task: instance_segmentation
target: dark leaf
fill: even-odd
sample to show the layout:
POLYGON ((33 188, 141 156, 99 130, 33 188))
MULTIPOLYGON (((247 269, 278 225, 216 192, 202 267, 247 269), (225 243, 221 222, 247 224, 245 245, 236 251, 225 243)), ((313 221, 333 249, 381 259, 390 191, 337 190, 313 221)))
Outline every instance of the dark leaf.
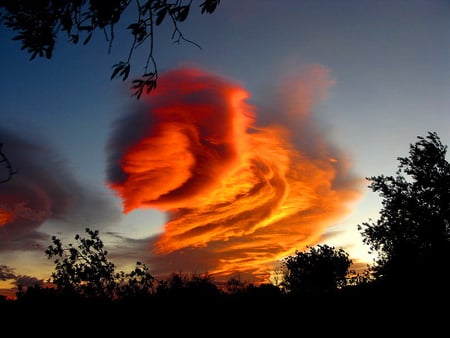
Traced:
POLYGON ((145 84, 147 88, 146 92, 148 93, 152 90, 155 89, 157 84, 156 79, 152 79, 154 80, 146 81, 146 83, 145 84))
POLYGON ((93 31, 94 28, 91 26, 80 26, 79 29, 81 31, 93 31))
POLYGON ((135 32, 137 31, 139 27, 138 23, 133 23, 131 24, 126 28, 129 29, 132 31, 132 34, 136 34, 135 32))
POLYGON ((114 65, 113 68, 114 68, 113 72, 111 76, 111 79, 115 78, 121 71, 126 65, 126 63, 124 62, 119 62, 119 63, 114 65))
POLYGON ((202 14, 206 13, 211 14, 215 11, 220 2, 220 0, 206 0, 201 4, 200 5, 202 14))
POLYGON ((167 9, 165 8, 164 8, 160 10, 156 13, 157 16, 155 24, 158 25, 160 25, 164 19, 167 13, 167 9))
POLYGON ((62 29, 63 31, 67 31, 69 33, 71 32, 73 24, 71 16, 69 11, 68 11, 61 15, 61 19, 62 29))
POLYGON ((130 70, 130 64, 128 64, 130 63, 126 64, 120 72, 121 77, 122 75, 122 80, 124 81, 128 78, 130 70))
POLYGON ((144 82, 143 80, 134 80, 132 81, 133 85, 132 87, 133 89, 137 89, 141 87, 142 87, 142 86, 144 82))
POLYGON ((35 52, 31 55, 30 60, 31 60, 35 59, 37 55, 39 52, 40 51, 33 51, 35 52))
POLYGON ((148 12, 151 12, 152 6, 153 1, 147 1, 144 5, 142 5, 141 9, 141 13, 144 17, 148 12))
POLYGON ((143 87, 141 87, 136 91, 135 91, 134 95, 135 95, 137 99, 140 99, 141 96, 143 91, 143 87))
POLYGON ((83 40, 83 45, 87 45, 85 44, 89 43, 90 40, 92 36, 92 31, 91 34, 90 32, 84 41, 83 40))
POLYGON ((53 50, 52 48, 47 48, 46 51, 45 56, 47 59, 51 59, 53 50))
POLYGON ((79 35, 75 34, 74 35, 70 35, 70 39, 73 44, 77 44, 79 40, 79 35))
POLYGON ((177 20, 181 22, 185 21, 188 16, 190 8, 190 6, 181 6, 176 17, 177 20))

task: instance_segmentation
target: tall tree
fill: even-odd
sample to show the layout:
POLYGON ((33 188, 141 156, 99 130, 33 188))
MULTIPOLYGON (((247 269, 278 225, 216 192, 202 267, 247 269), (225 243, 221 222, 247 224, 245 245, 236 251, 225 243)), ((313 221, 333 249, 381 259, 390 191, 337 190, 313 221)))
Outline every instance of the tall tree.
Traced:
POLYGON ((313 247, 308 247, 307 251, 301 252, 297 250, 294 255, 289 256, 283 259, 284 271, 283 284, 287 291, 294 294, 311 295, 329 294, 334 292, 339 288, 345 285, 346 277, 349 272, 349 268, 352 263, 347 252, 343 248, 336 249, 335 247, 324 244, 313 247))
MULTIPOLYGON (((169 21, 173 29, 172 40, 175 42, 186 41, 199 47, 196 43, 186 38, 178 25, 187 19, 193 6, 194 0, 178 0, 174 1, 164 0, 71 0, 63 1, 41 0, 0 0, 0 23, 18 33, 13 39, 21 41, 22 45, 21 49, 30 53, 30 58, 40 57, 51 58, 53 54, 56 41, 59 33, 63 33, 71 43, 76 44, 81 41, 85 45, 90 42, 94 33, 100 31, 108 42, 110 51, 114 39, 115 29, 119 23, 123 21, 123 13, 129 9, 134 12, 134 20, 126 27, 133 36, 127 57, 114 65, 111 79, 117 77, 125 81, 130 74, 132 57, 136 49, 144 45, 147 49, 147 58, 142 77, 133 81, 134 94, 138 99, 144 90, 148 92, 156 87, 158 76, 158 71, 156 61, 154 57, 154 40, 156 28, 165 21, 169 21)), ((221 0, 203 0, 198 6, 201 13, 213 14, 221 0)))
POLYGON ((363 242, 369 245, 371 250, 378 253, 376 262, 373 268, 377 278, 382 280, 415 286, 432 283, 438 283, 447 284, 449 280, 450 260, 450 166, 446 158, 447 146, 443 145, 436 132, 429 132, 426 137, 418 137, 416 144, 410 144, 409 157, 398 157, 399 167, 395 177, 382 175, 366 178, 371 182, 369 186, 374 192, 378 192, 382 199, 382 208, 379 219, 373 223, 366 222, 357 226, 363 237, 363 242))

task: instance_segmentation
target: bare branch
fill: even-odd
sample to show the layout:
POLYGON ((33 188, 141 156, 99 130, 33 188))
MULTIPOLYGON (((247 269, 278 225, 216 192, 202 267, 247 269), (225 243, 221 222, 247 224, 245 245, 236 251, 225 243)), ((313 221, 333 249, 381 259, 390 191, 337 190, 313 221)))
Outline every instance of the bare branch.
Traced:
POLYGON ((9 181, 13 178, 11 177, 17 173, 17 171, 13 169, 11 164, 7 156, 3 153, 2 149, 3 145, 4 144, 0 143, 0 163, 7 171, 7 173, 6 178, 1 179, 0 182, 0 183, 4 183, 9 181))

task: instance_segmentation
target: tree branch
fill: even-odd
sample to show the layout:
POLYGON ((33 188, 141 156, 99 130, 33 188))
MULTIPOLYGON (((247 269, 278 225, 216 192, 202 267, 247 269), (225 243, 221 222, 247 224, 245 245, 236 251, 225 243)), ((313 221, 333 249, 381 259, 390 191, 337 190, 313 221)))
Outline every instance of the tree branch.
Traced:
POLYGON ((7 156, 3 153, 2 149, 3 145, 4 144, 0 143, 0 163, 3 163, 3 167, 6 168, 7 172, 6 178, 4 178, 0 180, 0 183, 5 183, 11 180, 13 175, 14 175, 18 172, 17 171, 13 169, 11 164, 7 156))

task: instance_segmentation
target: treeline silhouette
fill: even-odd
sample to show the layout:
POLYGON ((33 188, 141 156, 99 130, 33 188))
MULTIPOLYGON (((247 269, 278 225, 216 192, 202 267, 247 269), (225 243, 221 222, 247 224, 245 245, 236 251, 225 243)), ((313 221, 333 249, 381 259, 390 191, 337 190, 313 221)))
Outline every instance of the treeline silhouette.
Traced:
POLYGON ((105 334, 119 325, 131 325, 130 334, 148 322, 166 327, 171 333, 192 332, 207 336, 200 328, 215 326, 214 336, 233 333, 235 329, 244 327, 252 333, 267 334, 272 330, 313 325, 311 321, 320 321, 325 324, 316 328, 326 332, 346 332, 348 322, 363 323, 371 335, 382 334, 381 329, 401 329, 403 334, 426 328, 428 336, 446 329, 448 315, 450 255, 450 166, 445 157, 447 148, 441 143, 437 134, 431 132, 410 147, 409 157, 398 157, 400 164, 396 176, 380 176, 368 178, 372 190, 379 193, 383 200, 380 218, 374 223, 366 222, 358 226, 364 241, 377 255, 376 260, 362 274, 351 271, 352 262, 345 250, 324 244, 307 248, 283 259, 274 282, 259 284, 246 283, 237 276, 230 277, 225 283, 218 284, 211 275, 174 273, 166 279, 156 279, 144 263, 138 262, 131 272, 116 272, 114 264, 110 262, 98 231, 86 228, 86 237, 75 235, 76 244, 64 245, 55 235, 44 253, 56 264, 48 284, 20 287, 15 300, 3 299, 0 304, 3 313, 10 318, 33 318, 45 316, 55 324, 86 328, 87 321, 93 321, 98 327, 98 334, 105 334), (108 318, 108 323, 99 324, 99 315, 108 318))

